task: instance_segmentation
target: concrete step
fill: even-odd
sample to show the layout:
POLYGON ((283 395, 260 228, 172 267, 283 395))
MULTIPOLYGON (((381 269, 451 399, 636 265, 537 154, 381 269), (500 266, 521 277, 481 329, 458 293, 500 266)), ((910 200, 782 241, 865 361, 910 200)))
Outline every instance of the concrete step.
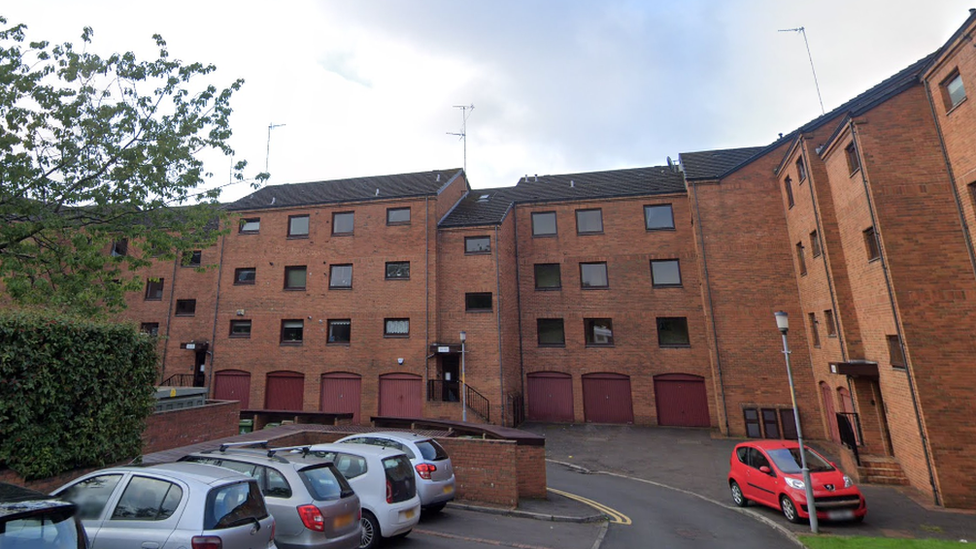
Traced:
POLYGON ((899 485, 906 486, 910 484, 909 480, 904 475, 898 476, 868 475, 863 477, 862 478, 862 482, 868 484, 895 485, 899 485))

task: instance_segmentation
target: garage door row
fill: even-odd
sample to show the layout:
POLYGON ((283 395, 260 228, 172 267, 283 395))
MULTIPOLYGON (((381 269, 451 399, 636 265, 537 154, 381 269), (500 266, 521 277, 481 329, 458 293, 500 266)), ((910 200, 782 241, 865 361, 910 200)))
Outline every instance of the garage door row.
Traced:
MULTIPOLYGON (((378 413, 382 416, 401 417, 421 417, 423 405, 423 384, 421 376, 407 373, 382 374, 378 379, 379 397, 378 413)), ((318 411, 333 413, 354 413, 353 422, 358 424, 360 418, 362 387, 362 375, 346 372, 334 372, 321 375, 318 411)), ((278 371, 267 374, 265 381, 265 397, 262 410, 304 410, 305 376, 300 372, 278 371)), ((225 370, 214 373, 214 398, 220 400, 240 400, 242 409, 253 409, 250 401, 252 376, 249 372, 238 370, 225 370)))
MULTIPOLYGON (((710 422, 704 377, 687 374, 663 374, 653 377, 654 393, 658 424, 664 426, 709 427, 710 422)), ((585 422, 604 423, 634 423, 633 401, 630 376, 614 373, 592 373, 581 375, 583 413, 585 422)), ((575 421, 573 378, 570 374, 558 372, 535 372, 527 375, 526 383, 527 417, 531 421, 568 423, 575 421)))

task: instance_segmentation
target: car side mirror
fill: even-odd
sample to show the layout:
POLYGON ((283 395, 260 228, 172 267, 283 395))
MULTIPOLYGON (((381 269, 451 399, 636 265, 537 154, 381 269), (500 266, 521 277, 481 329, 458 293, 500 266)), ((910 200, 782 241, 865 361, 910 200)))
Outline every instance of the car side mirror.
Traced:
POLYGON ((771 474, 771 470, 770 467, 764 465, 759 468, 759 471, 766 474, 771 474))

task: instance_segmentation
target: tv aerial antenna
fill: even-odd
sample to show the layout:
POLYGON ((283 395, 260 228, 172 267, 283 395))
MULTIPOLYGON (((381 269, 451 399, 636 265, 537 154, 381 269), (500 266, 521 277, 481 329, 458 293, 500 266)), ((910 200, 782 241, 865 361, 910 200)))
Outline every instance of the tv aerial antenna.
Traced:
POLYGON ((463 106, 454 105, 453 108, 461 109, 462 115, 462 126, 461 133, 447 132, 448 135, 458 136, 463 142, 463 168, 466 175, 467 175, 466 162, 466 121, 475 107, 472 103, 471 105, 463 106))
POLYGON ((266 161, 265 172, 269 174, 270 143, 271 141, 271 131, 276 128, 285 126, 287 124, 277 124, 269 123, 268 129, 268 133, 266 151, 266 161))
POLYGON ((808 55, 816 89, 822 113, 825 114, 825 111, 822 99, 818 81, 813 61, 804 27, 802 27, 787 29, 779 29, 778 32, 798 32, 802 34, 808 55))

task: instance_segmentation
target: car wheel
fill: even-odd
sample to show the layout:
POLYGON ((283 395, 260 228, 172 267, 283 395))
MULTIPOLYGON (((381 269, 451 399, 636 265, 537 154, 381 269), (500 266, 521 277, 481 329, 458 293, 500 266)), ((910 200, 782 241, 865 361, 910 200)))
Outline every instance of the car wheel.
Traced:
POLYGON ((736 481, 730 481, 730 489, 733 502, 736 506, 741 507, 745 507, 749 504, 749 500, 745 498, 740 487, 736 481))
POLYGON ((375 549, 379 544, 381 533, 380 527, 376 518, 370 512, 363 510, 361 519, 362 529, 361 541, 359 545, 360 549, 375 549))
POLYGON ((440 503, 436 504, 433 504, 422 509, 425 513, 436 514, 442 511, 445 507, 447 503, 440 503))
POLYGON ((799 516, 795 505, 791 499, 785 495, 781 495, 780 501, 781 509, 786 519, 792 523, 798 523, 802 521, 799 516))

